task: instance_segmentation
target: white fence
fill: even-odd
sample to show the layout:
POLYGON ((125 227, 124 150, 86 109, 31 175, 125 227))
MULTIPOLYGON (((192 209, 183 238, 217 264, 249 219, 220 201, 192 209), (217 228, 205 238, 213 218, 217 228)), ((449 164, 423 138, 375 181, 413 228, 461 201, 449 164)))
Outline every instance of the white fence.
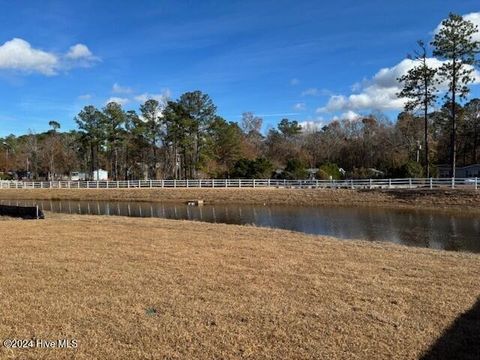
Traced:
POLYGON ((44 181, 40 182, 18 181, 0 181, 0 189, 110 189, 143 188, 266 188, 270 187, 283 188, 339 188, 362 189, 373 189, 377 188, 388 189, 400 188, 421 189, 447 188, 464 189, 478 189, 479 182, 477 178, 403 178, 401 179, 355 179, 345 180, 289 180, 267 179, 204 179, 182 180, 139 180, 117 181, 44 181))

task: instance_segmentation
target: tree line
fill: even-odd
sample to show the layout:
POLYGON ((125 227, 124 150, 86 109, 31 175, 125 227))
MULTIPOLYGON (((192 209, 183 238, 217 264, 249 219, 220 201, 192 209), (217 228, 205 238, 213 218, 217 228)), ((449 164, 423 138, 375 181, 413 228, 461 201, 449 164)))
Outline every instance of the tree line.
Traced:
POLYGON ((138 110, 125 111, 119 103, 111 102, 101 109, 91 105, 84 107, 75 118, 77 130, 61 132, 61 123, 49 121, 50 130, 41 134, 11 135, 0 139, 0 174, 1 178, 63 179, 73 172, 84 172, 90 176, 98 169, 106 169, 113 180, 138 179, 239 178, 264 178, 268 177, 292 179, 314 177, 321 179, 385 177, 426 177, 439 175, 436 165, 449 163, 455 177, 455 167, 479 162, 480 146, 480 99, 468 99, 469 86, 474 80, 474 69, 478 64, 476 56, 480 50, 480 43, 472 39, 478 28, 458 15, 450 14, 432 40, 433 55, 442 60, 442 66, 435 68, 430 66, 427 46, 421 40, 413 58, 416 65, 398 80, 403 87, 398 96, 407 99, 404 109, 393 122, 378 112, 353 120, 336 120, 321 128, 303 128, 296 120, 282 119, 275 128, 262 135, 263 119, 250 112, 244 113, 240 122, 228 121, 217 114, 217 108, 209 95, 199 91, 187 92, 178 98, 164 103, 151 99, 142 104, 138 110))

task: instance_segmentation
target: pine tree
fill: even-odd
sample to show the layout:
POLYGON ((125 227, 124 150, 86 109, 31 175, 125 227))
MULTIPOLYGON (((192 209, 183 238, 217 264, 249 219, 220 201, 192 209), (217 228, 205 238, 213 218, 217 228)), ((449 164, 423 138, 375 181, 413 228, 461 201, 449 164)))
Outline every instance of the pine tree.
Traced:
POLYGON ((434 38, 432 44, 434 48, 433 55, 439 57, 445 61, 439 69, 439 77, 448 83, 448 91, 446 95, 446 99, 451 105, 450 111, 451 121, 451 150, 450 154, 451 160, 452 177, 455 178, 456 156, 457 151, 456 136, 457 125, 456 120, 456 105, 458 100, 465 99, 469 92, 468 85, 474 81, 473 73, 476 62, 475 56, 480 50, 480 42, 474 40, 472 36, 478 32, 478 27, 471 22, 456 14, 450 13, 448 18, 442 22, 440 29, 434 38))
POLYGON ((429 107, 435 104, 437 97, 437 82, 436 78, 437 70, 429 66, 426 47, 423 41, 417 41, 421 51, 415 51, 415 62, 418 64, 412 68, 403 76, 397 79, 403 84, 403 88, 397 96, 408 99, 405 105, 405 111, 410 112, 420 109, 423 111, 424 121, 424 135, 425 157, 425 175, 430 178, 429 144, 428 139, 429 132, 428 129, 428 113, 429 107))

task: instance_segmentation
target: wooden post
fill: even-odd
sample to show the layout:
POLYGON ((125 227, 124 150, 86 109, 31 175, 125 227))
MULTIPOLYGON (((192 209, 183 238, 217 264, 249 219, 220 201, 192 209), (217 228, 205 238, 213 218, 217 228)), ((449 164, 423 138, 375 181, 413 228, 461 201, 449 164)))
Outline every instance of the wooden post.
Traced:
POLYGON ((453 176, 452 179, 451 188, 454 189, 455 187, 455 179, 453 176))
POLYGON ((430 189, 433 189, 433 180, 434 179, 430 178, 430 189))
POLYGON ((411 190, 412 186, 412 178, 409 178, 409 187, 411 190))

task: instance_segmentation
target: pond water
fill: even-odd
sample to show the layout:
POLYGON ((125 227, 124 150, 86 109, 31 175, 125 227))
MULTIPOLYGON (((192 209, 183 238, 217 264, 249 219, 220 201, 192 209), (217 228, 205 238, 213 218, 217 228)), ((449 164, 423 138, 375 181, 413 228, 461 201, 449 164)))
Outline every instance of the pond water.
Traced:
POLYGON ((117 215, 137 217, 157 217, 171 219, 183 219, 232 224, 252 224, 257 226, 286 229, 312 234, 327 235, 345 239, 360 239, 374 241, 385 241, 412 246, 480 253, 480 215, 456 212, 364 208, 356 207, 317 207, 281 206, 223 205, 208 205, 200 207, 166 203, 86 201, 7 201, 0 203, 15 205, 28 205, 37 204, 44 210, 63 213, 103 215, 117 215))

